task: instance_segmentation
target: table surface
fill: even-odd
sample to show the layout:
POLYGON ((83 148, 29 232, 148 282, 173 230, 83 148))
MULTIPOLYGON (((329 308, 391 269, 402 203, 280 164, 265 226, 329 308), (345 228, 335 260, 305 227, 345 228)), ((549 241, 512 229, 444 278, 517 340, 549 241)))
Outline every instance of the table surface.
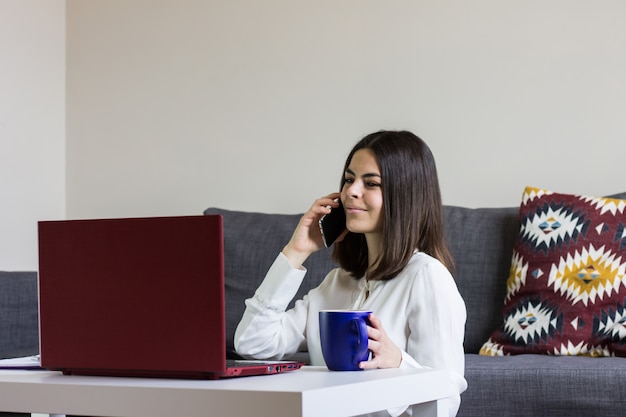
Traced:
POLYGON ((449 386, 445 371, 410 369, 388 369, 346 372, 332 372, 323 367, 308 367, 296 371, 275 375, 214 380, 194 380, 147 378, 104 377, 64 375, 58 372, 46 371, 0 370, 0 410, 16 412, 136 417, 152 417, 182 415, 189 417, 215 415, 228 417, 246 415, 282 417, 349 416, 411 404, 435 404, 449 395, 449 386))

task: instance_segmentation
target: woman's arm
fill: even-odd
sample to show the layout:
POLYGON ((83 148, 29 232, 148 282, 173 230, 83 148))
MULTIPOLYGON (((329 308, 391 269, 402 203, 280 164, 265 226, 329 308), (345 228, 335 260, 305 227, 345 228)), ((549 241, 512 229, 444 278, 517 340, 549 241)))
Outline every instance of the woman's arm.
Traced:
POLYGON ((437 262, 431 262, 420 270, 414 282, 411 307, 408 312, 410 333, 407 345, 406 356, 402 366, 411 366, 411 359, 419 366, 445 370, 449 372, 453 393, 450 398, 450 415, 455 415, 460 403, 460 395, 467 387, 467 383, 464 377, 464 363, 465 359, 463 344, 465 330, 466 314, 465 304, 450 273, 443 265, 437 262))
POLYGON ((236 351, 242 356, 259 359, 280 359, 285 356, 296 352, 305 339, 304 335, 306 324, 308 297, 298 301, 293 309, 286 311, 288 305, 294 297, 304 278, 306 270, 298 269, 292 267, 285 256, 281 253, 276 259, 262 283, 252 298, 246 300, 246 310, 235 332, 234 343, 236 351))
POLYGON ((236 351, 243 356, 258 358, 281 358, 296 351, 305 340, 305 330, 308 311, 308 298, 298 301, 293 309, 286 311, 287 306, 294 297, 304 278, 306 271, 302 265, 310 255, 324 247, 321 233, 319 229, 319 219, 331 211, 331 207, 337 207, 339 203, 334 200, 339 197, 339 193, 334 193, 315 201, 311 207, 301 218, 289 241, 268 272, 264 280, 251 299, 246 300, 246 310, 236 330, 234 343, 236 351))

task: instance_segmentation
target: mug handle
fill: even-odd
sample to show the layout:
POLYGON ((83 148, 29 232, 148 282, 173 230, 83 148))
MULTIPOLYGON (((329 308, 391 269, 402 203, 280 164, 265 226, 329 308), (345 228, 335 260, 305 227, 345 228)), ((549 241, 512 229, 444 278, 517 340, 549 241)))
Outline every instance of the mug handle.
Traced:
POLYGON ((355 351, 353 353, 353 359, 352 361, 354 366, 358 366, 361 359, 364 356, 368 349, 368 342, 367 325, 365 320, 355 318, 351 320, 352 326, 356 331, 358 340, 355 351))

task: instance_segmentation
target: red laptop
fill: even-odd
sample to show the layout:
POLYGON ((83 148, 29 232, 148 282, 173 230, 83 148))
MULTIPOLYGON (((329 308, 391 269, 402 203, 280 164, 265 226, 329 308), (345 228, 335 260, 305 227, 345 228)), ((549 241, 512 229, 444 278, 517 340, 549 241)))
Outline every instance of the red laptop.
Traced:
POLYGON ((298 369, 303 365, 298 362, 272 361, 241 361, 233 367, 227 367, 225 334, 223 236, 222 217, 218 215, 197 216, 55 221, 39 221, 39 268, 40 350, 42 367, 68 374, 192 378, 215 378, 276 373, 298 369))

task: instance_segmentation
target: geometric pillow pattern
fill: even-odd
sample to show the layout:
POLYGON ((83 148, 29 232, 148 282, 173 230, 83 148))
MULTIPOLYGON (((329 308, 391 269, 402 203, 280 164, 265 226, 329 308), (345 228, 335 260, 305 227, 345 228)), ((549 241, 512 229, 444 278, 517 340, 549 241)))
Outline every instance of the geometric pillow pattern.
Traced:
POLYGON ((626 200, 556 193, 541 188, 525 187, 519 212, 520 230, 515 242, 502 313, 502 323, 480 350, 480 354, 495 356, 530 353, 556 355, 626 356, 626 200))

